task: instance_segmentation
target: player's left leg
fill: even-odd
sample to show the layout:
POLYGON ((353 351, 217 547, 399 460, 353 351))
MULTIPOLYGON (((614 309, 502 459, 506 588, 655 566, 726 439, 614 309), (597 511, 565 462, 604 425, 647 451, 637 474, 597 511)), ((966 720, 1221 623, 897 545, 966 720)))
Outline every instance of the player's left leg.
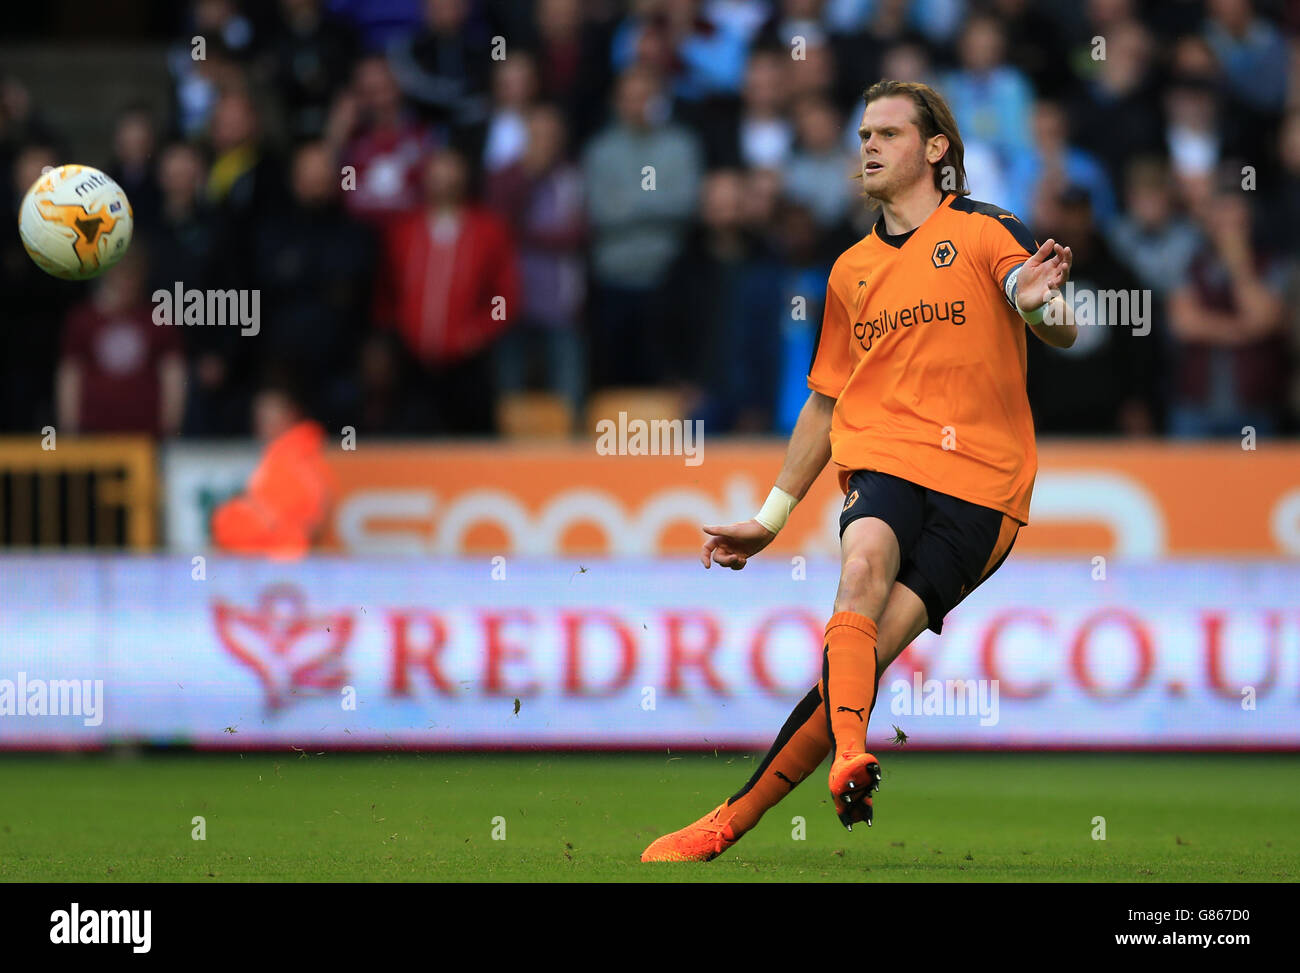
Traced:
MULTIPOLYGON (((867 716, 874 704, 880 676, 900 651, 927 627, 940 635, 945 615, 991 575, 1008 556, 1020 524, 1004 513, 926 489, 922 527, 909 547, 890 595, 898 635, 885 647, 877 639, 871 661, 876 665, 867 716)), ((869 794, 880 785, 880 765, 874 756, 866 752, 846 753, 839 729, 834 729, 835 755, 829 782, 837 813, 847 828, 857 819, 871 823, 872 805, 869 794)), ((832 718, 843 709, 836 697, 835 670, 830 671, 830 689, 826 692, 828 717, 832 718)), ((866 719, 861 731, 865 742, 866 719)))
MULTIPOLYGON (((837 815, 850 831, 854 822, 865 821, 870 827, 874 808, 870 793, 879 788, 883 775, 878 761, 865 747, 866 730, 877 699, 880 679, 890 664, 928 626, 925 606, 919 597, 902 583, 894 582, 887 603, 881 615, 873 652, 874 674, 869 703, 865 709, 862 732, 864 744, 864 754, 833 762, 829 783, 837 815)), ((831 715, 828 711, 824 716, 829 726, 831 715)))
MULTIPOLYGON (((854 820, 871 821, 870 795, 879 785, 882 770, 876 757, 866 750, 866 725, 874 704, 881 671, 878 656, 879 625, 902 560, 903 537, 899 537, 894 525, 878 516, 870 515, 847 522, 841 534, 842 553, 841 576, 832 617, 826 626, 821 687, 834 752, 828 782, 838 817, 851 831, 854 820)), ((889 506, 880 512, 890 517, 889 506)), ((913 491, 899 490, 904 496, 913 491)))

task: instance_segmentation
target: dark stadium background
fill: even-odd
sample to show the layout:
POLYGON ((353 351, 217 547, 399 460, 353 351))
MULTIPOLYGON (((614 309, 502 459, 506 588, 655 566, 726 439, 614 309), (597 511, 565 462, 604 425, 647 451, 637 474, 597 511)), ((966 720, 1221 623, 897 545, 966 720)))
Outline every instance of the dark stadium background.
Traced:
MULTIPOLYGON (((270 376, 290 372, 321 419, 355 419, 364 361, 394 373, 385 408, 368 410, 364 432, 393 435, 495 434, 494 402, 518 387, 553 390, 578 416, 594 390, 631 384, 676 387, 711 432, 785 432, 804 389, 802 368, 820 310, 817 286, 802 328, 790 328, 786 292, 817 276, 869 225, 849 179, 862 88, 885 74, 934 82, 954 100, 976 195, 1018 212, 1038 236, 1068 239, 1077 254, 1075 278, 1153 290, 1157 339, 1132 348, 1113 327, 1088 352, 1067 359, 1031 342, 1030 390, 1040 434, 1212 436, 1251 423, 1262 432, 1296 430, 1295 314, 1242 344, 1229 334, 1211 348, 1182 338, 1175 297, 1185 285, 1197 300, 1228 301, 1220 251, 1243 220, 1250 256, 1267 286, 1280 294, 1293 285, 1300 129, 1294 103, 1295 4, 1258 2, 1078 3, 839 0, 635 3, 514 0, 208 3, 24 3, 7 12, 0 173, 11 212, 25 188, 15 167, 75 158, 113 171, 131 196, 152 280, 183 278, 195 287, 262 286, 272 325, 253 349, 210 347, 188 334, 180 349, 192 374, 203 369, 175 436, 239 436, 251 432, 248 398, 270 376), (384 215, 418 202, 423 161, 447 146, 465 154, 472 198, 509 225, 512 259, 530 263, 521 314, 482 350, 420 354, 385 330, 371 293, 384 265, 384 215), (644 260, 621 259, 625 232, 581 195, 618 151, 589 154, 612 123, 618 79, 639 64, 653 123, 646 138, 667 144, 679 170, 659 174, 675 197, 662 213, 634 213, 644 260), (368 114, 385 96, 384 62, 397 66, 406 192, 363 201, 334 187, 293 190, 293 163, 322 142, 336 161, 359 149, 368 114), (198 174, 169 192, 194 195, 192 216, 168 215, 158 164, 179 144, 195 148, 198 174), (298 248, 330 266, 331 288, 310 268, 277 271, 266 249, 298 248), (541 125, 562 145, 523 165, 527 114, 540 104, 541 125), (249 147, 234 187, 212 183, 213 165, 249 147), (522 215, 546 192, 555 202, 545 232, 522 215), (286 11, 320 8, 316 27, 292 32, 286 11), (231 133, 212 132, 218 97, 230 98, 231 133), (189 37, 208 34, 207 64, 186 60, 189 37), (1209 358, 1228 362, 1224 388, 1206 378, 1209 358), (1257 189, 1237 193, 1243 165, 1254 167, 1257 189), (1224 192, 1246 203, 1246 214, 1225 214, 1224 192), (790 58, 793 36, 807 37, 808 58, 790 58), (505 38, 506 59, 490 60, 492 37, 505 38), (1107 38, 1106 60, 1094 60, 1094 36, 1107 38), (357 108, 358 65, 369 102, 357 108), (428 20, 438 10, 447 18, 439 35, 428 20)), ((60 322, 84 292, 42 280, 5 236, 4 431, 27 431, 54 421, 60 322)), ((86 416, 84 431, 111 429, 114 416, 86 416)), ((163 433, 160 418, 115 431, 163 433)))

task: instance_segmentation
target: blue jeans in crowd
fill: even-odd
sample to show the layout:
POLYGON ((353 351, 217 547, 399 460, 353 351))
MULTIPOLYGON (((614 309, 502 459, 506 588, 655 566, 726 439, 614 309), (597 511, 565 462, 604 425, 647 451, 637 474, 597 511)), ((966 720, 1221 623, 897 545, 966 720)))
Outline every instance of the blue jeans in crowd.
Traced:
POLYGON ((498 395, 523 391, 529 387, 530 372, 540 372, 542 388, 565 399, 578 417, 585 395, 585 361, 582 339, 575 326, 545 326, 533 324, 526 320, 502 335, 495 350, 496 382, 498 395))

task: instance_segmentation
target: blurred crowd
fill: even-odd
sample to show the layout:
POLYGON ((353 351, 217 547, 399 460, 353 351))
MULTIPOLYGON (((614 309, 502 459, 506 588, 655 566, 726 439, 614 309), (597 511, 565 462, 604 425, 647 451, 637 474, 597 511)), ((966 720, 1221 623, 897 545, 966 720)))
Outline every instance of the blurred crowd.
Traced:
MULTIPOLYGON (((1051 236, 1073 247, 1075 292, 1149 292, 1152 302, 1082 311, 1079 341, 1066 352, 1030 342, 1029 385, 1039 433, 1204 436, 1297 433, 1300 414, 1300 263, 1300 13, 1295 5, 1252 0, 1145 3, 1129 0, 506 0, 193 0, 166 56, 172 86, 167 114, 124 104, 102 158, 92 160, 122 184, 134 204, 137 240, 122 265, 88 286, 45 278, 7 233, 1 251, 0 422, 4 430, 132 431, 198 437, 247 436, 258 391, 275 388, 331 427, 378 435, 492 435, 504 396, 542 389, 580 416, 593 391, 622 386, 670 387, 711 432, 786 432, 807 394, 805 378, 832 261, 874 223, 854 180, 862 89, 882 77, 928 82, 948 97, 964 137, 971 195, 1016 212, 1041 240, 1051 236), (228 327, 154 327, 150 293, 184 288, 260 290, 261 325, 255 338, 228 327)), ((64 137, 15 75, 0 80, 0 178, 12 213, 43 167, 65 162, 64 137)))

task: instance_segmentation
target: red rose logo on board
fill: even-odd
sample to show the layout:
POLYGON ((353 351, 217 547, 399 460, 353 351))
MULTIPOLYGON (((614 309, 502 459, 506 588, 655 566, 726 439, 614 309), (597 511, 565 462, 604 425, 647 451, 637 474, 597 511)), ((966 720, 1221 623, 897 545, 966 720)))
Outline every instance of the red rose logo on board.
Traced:
POLYGON ((308 611, 305 596, 295 585, 268 586, 261 593, 256 608, 251 609, 221 601, 214 603, 214 619, 218 636, 227 651, 256 674, 265 691, 267 709, 274 713, 296 698, 337 692, 349 680, 343 654, 353 629, 354 620, 350 612, 312 614, 308 611))

